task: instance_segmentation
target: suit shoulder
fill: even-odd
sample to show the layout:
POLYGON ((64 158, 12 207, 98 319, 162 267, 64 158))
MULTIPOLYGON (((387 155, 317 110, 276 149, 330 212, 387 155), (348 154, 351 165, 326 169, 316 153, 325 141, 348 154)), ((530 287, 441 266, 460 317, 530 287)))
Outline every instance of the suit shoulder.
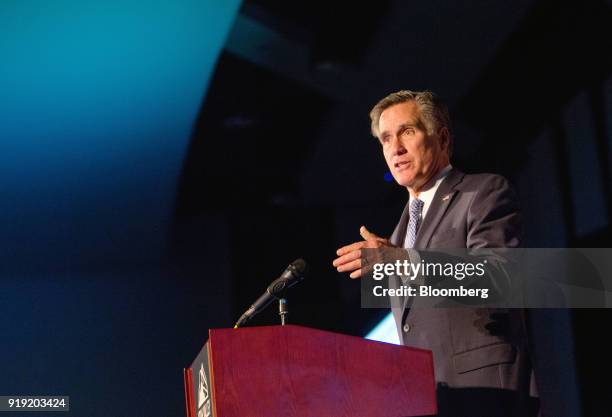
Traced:
POLYGON ((479 174, 465 174, 460 185, 464 191, 477 191, 490 190, 513 189, 511 183, 503 176, 498 174, 484 173, 479 174))

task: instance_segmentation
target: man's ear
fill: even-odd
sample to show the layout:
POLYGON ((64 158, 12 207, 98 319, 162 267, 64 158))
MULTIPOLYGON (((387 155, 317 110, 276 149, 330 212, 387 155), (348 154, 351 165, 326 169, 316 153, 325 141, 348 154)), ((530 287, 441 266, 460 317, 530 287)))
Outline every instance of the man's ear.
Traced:
POLYGON ((442 148, 448 152, 449 151, 450 141, 450 135, 449 131, 447 127, 442 127, 439 131, 438 135, 440 139, 440 143, 442 148))

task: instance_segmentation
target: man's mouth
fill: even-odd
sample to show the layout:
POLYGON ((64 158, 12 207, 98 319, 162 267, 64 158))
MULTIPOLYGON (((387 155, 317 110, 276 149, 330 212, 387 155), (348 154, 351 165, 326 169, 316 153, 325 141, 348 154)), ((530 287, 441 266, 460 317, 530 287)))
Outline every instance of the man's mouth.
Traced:
POLYGON ((394 166, 397 172, 401 171, 410 167, 411 163, 410 161, 401 161, 396 163, 395 162, 394 166))

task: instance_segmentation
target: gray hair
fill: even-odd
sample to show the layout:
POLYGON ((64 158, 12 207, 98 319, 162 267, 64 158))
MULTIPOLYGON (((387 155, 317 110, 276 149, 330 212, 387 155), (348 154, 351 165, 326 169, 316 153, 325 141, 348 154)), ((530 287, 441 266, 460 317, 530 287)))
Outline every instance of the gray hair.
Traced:
POLYGON ((445 103, 434 93, 430 91, 415 92, 408 90, 402 90, 391 94, 382 99, 374 106, 370 112, 371 126, 372 135, 378 138, 379 134, 379 120, 383 111, 394 105, 414 100, 421 115, 421 121, 425 127, 428 135, 432 135, 438 133, 440 129, 446 127, 449 133, 449 154, 450 156, 452 145, 452 139, 450 125, 450 119, 448 109, 445 103))

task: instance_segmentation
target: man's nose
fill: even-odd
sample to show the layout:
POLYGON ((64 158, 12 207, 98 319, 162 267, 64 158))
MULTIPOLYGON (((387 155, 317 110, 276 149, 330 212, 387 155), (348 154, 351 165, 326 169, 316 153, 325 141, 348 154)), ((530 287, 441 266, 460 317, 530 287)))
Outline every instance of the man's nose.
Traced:
POLYGON ((407 152, 401 141, 400 141, 398 137, 394 137, 392 140, 391 147, 391 152, 393 156, 398 155, 402 155, 407 152))

